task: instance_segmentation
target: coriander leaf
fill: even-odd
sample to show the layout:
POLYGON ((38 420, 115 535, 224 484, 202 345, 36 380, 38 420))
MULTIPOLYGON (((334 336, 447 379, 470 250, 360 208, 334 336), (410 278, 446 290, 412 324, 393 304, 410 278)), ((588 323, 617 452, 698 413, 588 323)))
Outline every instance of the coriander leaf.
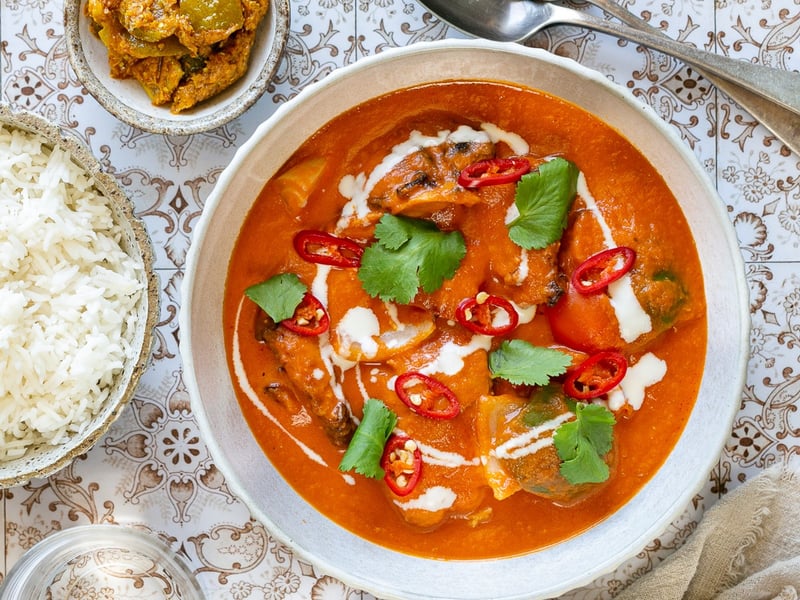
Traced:
POLYGON ((397 422, 397 416, 382 401, 371 398, 366 401, 363 410, 363 417, 355 432, 339 465, 339 470, 344 472, 352 470, 367 477, 379 479, 385 475, 380 463, 385 445, 397 422))
POLYGON ((576 193, 579 171, 575 164, 562 158, 556 158, 540 165, 538 170, 525 175, 519 181, 516 188, 515 203, 520 215, 509 224, 509 236, 514 243, 525 249, 542 249, 560 239, 567 224, 567 215, 576 193))
MULTIPOLYGON (((410 239, 415 234, 409 219, 386 214, 378 222, 375 229, 375 236, 380 242, 383 247, 389 250, 397 250, 410 239)), ((432 228, 432 224, 428 224, 432 228)))
POLYGON ((583 439, 579 439, 574 458, 567 461, 563 461, 560 468, 560 472, 571 484, 576 485, 587 483, 600 483, 606 481, 609 476, 609 470, 608 466, 591 446, 588 442, 583 439))
POLYGON ((613 439, 613 427, 616 421, 613 415, 608 409, 600 405, 579 403, 575 405, 576 419, 563 424, 556 430, 553 440, 559 457, 562 461, 561 474, 572 484, 597 483, 608 480, 609 470, 602 457, 610 451, 613 439))
POLYGON ((358 272, 364 290, 370 295, 385 301, 396 301, 402 304, 409 304, 421 288, 428 294, 438 290, 445 280, 452 278, 466 253, 466 247, 462 234, 458 231, 442 232, 433 223, 423 220, 384 214, 375 229, 376 242, 365 249, 358 272))
POLYGON ((544 386, 548 384, 551 377, 563 374, 571 363, 572 359, 568 354, 555 349, 535 346, 523 340, 515 339, 509 341, 505 341, 495 350, 489 354, 489 368, 492 377, 505 379, 515 385, 533 385, 544 386))
POLYGON ((402 303, 409 303, 417 293, 419 285, 417 273, 418 269, 417 265, 410 261, 398 260, 397 252, 388 249, 376 242, 364 250, 357 274, 365 291, 373 297, 378 296, 384 301, 396 301, 402 303))
POLYGON ((251 286, 245 290, 245 294, 266 312, 269 317, 276 323, 292 317, 297 307, 301 302, 307 290, 307 286, 301 282, 298 276, 293 273, 285 273, 276 275, 265 281, 251 286))

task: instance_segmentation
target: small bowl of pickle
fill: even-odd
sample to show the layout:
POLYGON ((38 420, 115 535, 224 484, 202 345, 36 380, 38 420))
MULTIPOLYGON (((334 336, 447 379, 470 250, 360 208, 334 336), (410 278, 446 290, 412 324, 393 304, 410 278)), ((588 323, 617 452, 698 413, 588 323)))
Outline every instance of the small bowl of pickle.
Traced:
POLYGON ((65 0, 65 27, 70 62, 82 84, 104 108, 123 122, 148 132, 172 135, 186 135, 214 129, 237 117, 254 104, 267 88, 279 65, 288 36, 290 11, 288 0, 98 0, 65 0))

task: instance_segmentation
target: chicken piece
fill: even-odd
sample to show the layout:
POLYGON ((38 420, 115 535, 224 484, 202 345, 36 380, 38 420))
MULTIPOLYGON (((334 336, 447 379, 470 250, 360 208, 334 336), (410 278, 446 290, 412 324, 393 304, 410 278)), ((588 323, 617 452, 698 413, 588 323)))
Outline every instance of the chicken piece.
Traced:
POLYGON ((494 396, 486 395, 479 398, 478 437, 486 473, 486 478, 496 498, 501 500, 521 490, 546 498, 559 505, 570 506, 581 502, 598 490, 602 484, 572 484, 560 474, 561 461, 553 444, 552 437, 557 428, 574 417, 559 394, 543 394, 543 399, 533 401, 510 394, 494 396))
POLYGON ((482 466, 475 455, 477 447, 474 426, 475 405, 463 407, 461 414, 448 421, 409 417, 403 408, 395 406, 400 416, 400 429, 419 445, 422 456, 422 469, 420 479, 410 494, 399 498, 386 487, 386 493, 393 505, 406 522, 422 530, 432 530, 451 520, 465 519, 476 525, 491 516, 491 511, 487 512, 485 504, 488 492, 482 466))
POLYGON ((481 187, 479 194, 481 201, 480 205, 463 211, 459 217, 458 228, 464 236, 467 248, 467 252, 453 278, 445 282, 441 288, 430 295, 420 294, 418 301, 442 318, 454 318, 456 307, 466 297, 473 296, 481 291, 501 296, 523 307, 555 303, 563 293, 565 284, 558 263, 559 241, 539 250, 524 250, 503 233, 508 230, 505 221, 509 208, 514 202, 514 186, 506 185, 481 187), (485 231, 499 232, 492 240, 491 250, 481 240, 485 239, 485 231))
POLYGON ((490 142, 476 142, 454 141, 451 135, 440 145, 423 147, 405 157, 392 168, 373 188, 369 200, 370 205, 395 214, 401 214, 412 217, 430 217, 435 213, 453 205, 471 206, 480 202, 480 196, 474 192, 463 188, 456 183, 460 171, 471 163, 494 156, 494 145, 490 142))
POLYGON ((486 285, 486 292, 492 293, 496 290, 503 290, 508 299, 525 306, 545 304, 552 307, 565 292, 566 282, 558 265, 560 243, 556 242, 540 250, 526 250, 516 247, 516 257, 510 260, 503 260, 499 253, 492 262, 492 281, 486 285))
POLYGON ((334 269, 329 276, 329 296, 330 336, 331 344, 338 355, 349 361, 385 361, 393 356, 414 350, 435 332, 435 321, 427 311, 415 306, 387 303, 369 296, 364 290, 354 269, 334 269))
MULTIPOLYGON (((702 316, 705 304, 702 295, 691 296, 684 281, 692 280, 695 274, 685 272, 686 267, 680 257, 667 255, 654 239, 644 236, 628 239, 628 232, 621 230, 615 236, 615 243, 623 246, 628 245, 636 250, 636 259, 630 272, 613 286, 623 291, 613 292, 612 287, 599 293, 587 295, 578 293, 571 285, 550 312, 556 339, 577 348, 590 351, 613 348, 627 348, 630 353, 642 353, 660 336, 681 322, 692 320, 702 316), (624 294, 627 285, 634 298, 625 303, 628 325, 635 321, 638 327, 624 335, 616 310, 611 301, 612 293, 624 294), (630 316, 634 311, 643 316, 634 321, 630 316), (592 325, 578 328, 574 324, 578 322, 592 325)), ((589 257, 607 248, 601 226, 593 212, 582 207, 580 201, 570 217, 570 226, 561 242, 559 261, 562 270, 568 277, 589 257)))
MULTIPOLYGON (((411 494, 403 497, 392 496, 391 501, 407 523, 423 531, 431 531, 451 519, 467 519, 475 526, 491 517, 491 509, 487 510, 481 507, 487 495, 480 467, 471 465, 455 469, 429 462, 424 462, 422 479, 411 494)), ((423 454, 423 461, 427 460, 423 454)))
POLYGON ((274 353, 287 379, 294 388, 296 395, 321 422, 326 434, 335 445, 344 448, 348 445, 356 426, 347 404, 338 398, 330 386, 329 379, 324 376, 328 371, 319 351, 318 341, 314 338, 296 334, 283 327, 271 327, 267 326, 257 327, 257 333, 274 353), (315 377, 315 373, 324 375, 315 377))

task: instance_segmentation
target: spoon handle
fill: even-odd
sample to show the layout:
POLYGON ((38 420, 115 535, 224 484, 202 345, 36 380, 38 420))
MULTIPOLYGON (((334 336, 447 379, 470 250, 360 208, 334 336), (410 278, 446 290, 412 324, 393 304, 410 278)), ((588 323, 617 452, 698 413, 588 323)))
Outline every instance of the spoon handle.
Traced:
MULTIPOLYGON (((753 117, 770 130, 795 154, 800 155, 800 120, 795 113, 757 95, 732 82, 712 76, 700 71, 707 80, 750 113, 753 117)), ((631 27, 636 29, 648 31, 666 37, 663 33, 612 0, 590 0, 591 3, 631 27)))
POLYGON ((693 47, 649 31, 640 30, 552 4, 554 19, 563 23, 582 26, 619 37, 664 52, 694 66, 698 69, 739 85, 752 93, 767 98, 800 116, 800 74, 788 71, 771 68, 698 50, 693 47))

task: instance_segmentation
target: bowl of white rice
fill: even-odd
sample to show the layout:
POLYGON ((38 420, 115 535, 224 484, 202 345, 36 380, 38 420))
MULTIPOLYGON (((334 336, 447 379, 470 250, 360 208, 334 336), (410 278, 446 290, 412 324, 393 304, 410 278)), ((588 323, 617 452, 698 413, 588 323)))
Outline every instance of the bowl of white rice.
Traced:
POLYGON ((148 236, 130 201, 87 148, 40 117, 0 104, 0 487, 9 487, 51 475, 88 450, 109 427, 131 398, 150 357, 153 332, 158 314, 158 281, 152 267, 153 255, 148 236))

